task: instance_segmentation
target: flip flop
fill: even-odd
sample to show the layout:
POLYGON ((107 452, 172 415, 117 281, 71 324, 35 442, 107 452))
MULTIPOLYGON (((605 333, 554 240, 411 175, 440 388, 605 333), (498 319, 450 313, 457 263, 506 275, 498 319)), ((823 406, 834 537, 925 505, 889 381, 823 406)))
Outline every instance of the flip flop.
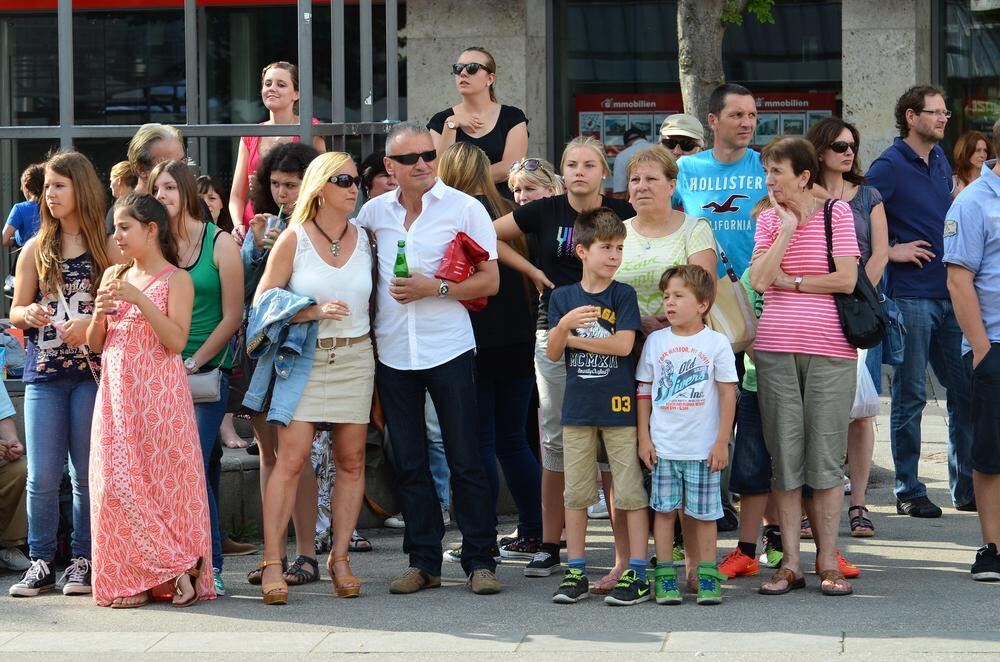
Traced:
POLYGON ((589 592, 596 595, 605 595, 610 594, 618 582, 620 578, 619 576, 612 573, 609 573, 597 581, 590 587, 589 592))
POLYGON ((225 440, 223 442, 224 446, 231 449, 239 449, 248 447, 248 443, 241 438, 236 437, 238 438, 225 440))
POLYGON ((785 581, 786 585, 784 589, 765 589, 763 583, 758 590, 758 593, 764 595, 783 595, 793 590, 797 590, 805 588, 806 584, 804 576, 796 578, 794 572, 787 568, 782 567, 774 574, 768 584, 775 584, 781 581, 785 581))

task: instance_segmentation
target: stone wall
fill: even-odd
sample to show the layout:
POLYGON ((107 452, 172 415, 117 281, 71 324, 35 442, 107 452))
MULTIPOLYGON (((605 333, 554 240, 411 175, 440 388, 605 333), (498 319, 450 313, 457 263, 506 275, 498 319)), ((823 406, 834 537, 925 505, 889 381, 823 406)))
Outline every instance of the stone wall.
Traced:
POLYGON ((503 3, 482 2, 478 0, 424 0, 407 4, 406 28, 402 31, 406 39, 408 120, 424 123, 436 112, 452 106, 460 101, 450 68, 465 47, 482 46, 492 53, 498 64, 496 89, 498 101, 521 108, 528 117, 530 136, 529 154, 545 154, 547 128, 545 42, 545 0, 513 0, 503 3))
POLYGON ((862 167, 866 168, 897 136, 893 112, 895 101, 911 85, 931 83, 931 0, 842 0, 842 52, 843 112, 846 119, 858 127, 862 140, 860 155, 862 167))

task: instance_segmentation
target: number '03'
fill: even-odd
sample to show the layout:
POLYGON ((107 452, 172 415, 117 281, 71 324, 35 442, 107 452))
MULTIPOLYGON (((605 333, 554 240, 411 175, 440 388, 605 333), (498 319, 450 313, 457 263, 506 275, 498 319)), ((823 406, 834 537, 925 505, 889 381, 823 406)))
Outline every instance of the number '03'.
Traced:
POLYGON ((629 413, 631 410, 631 396, 612 396, 611 401, 611 410, 615 413, 629 413))

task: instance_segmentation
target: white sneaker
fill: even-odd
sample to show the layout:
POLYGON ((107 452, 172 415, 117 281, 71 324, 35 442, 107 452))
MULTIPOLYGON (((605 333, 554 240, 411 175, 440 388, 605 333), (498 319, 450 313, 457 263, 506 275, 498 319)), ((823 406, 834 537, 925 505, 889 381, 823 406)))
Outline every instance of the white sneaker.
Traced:
POLYGON ((10 547, 8 548, 0 548, 0 567, 19 572, 25 572, 31 565, 31 560, 26 556, 16 547, 10 547))
POLYGON ((443 522, 445 527, 449 526, 451 523, 450 511, 448 506, 442 504, 442 516, 443 522))
POLYGON ((605 496, 603 489, 599 489, 599 502, 587 507, 587 514, 590 519, 609 519, 610 516, 605 496))
POLYGON ((401 529, 405 528, 405 522, 402 513, 400 513, 384 520, 384 526, 389 527, 387 528, 401 529))

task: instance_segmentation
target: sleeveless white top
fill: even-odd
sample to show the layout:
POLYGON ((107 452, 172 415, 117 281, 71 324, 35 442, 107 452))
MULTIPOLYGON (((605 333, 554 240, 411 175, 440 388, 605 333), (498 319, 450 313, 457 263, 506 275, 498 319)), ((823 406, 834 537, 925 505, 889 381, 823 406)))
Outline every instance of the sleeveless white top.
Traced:
POLYGON ((347 303, 351 314, 343 320, 319 320, 318 338, 335 337, 351 338, 367 335, 370 330, 369 304, 372 287, 372 256, 366 233, 359 227, 356 246, 348 261, 340 268, 331 266, 321 258, 302 224, 291 227, 296 235, 297 245, 288 289, 295 294, 310 297, 320 304, 333 300, 340 300, 347 303))

